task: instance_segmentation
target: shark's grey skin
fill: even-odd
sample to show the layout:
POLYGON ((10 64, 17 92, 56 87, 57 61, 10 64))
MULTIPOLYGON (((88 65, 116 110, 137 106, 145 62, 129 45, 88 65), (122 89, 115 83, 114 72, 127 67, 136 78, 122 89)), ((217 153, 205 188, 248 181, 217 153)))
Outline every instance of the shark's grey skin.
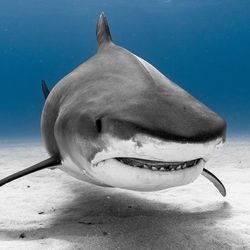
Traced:
MULTIPOLYGON (((168 79, 159 72, 127 50, 114 44, 111 40, 104 42, 104 38, 99 38, 99 47, 96 54, 65 77, 54 87, 45 104, 42 117, 42 132, 47 148, 51 155, 60 154, 53 131, 57 131, 58 136, 65 137, 65 133, 69 136, 76 133, 87 139, 94 140, 101 144, 96 122, 99 118, 102 122, 102 132, 110 133, 117 137, 124 139, 129 139, 139 132, 148 134, 169 141, 200 143, 205 142, 221 137, 225 139, 226 122, 219 116, 168 79)), ((105 22, 102 15, 99 22, 105 22)), ((91 159, 92 155, 88 155, 87 159, 91 159)))
MULTIPOLYGON (((153 140, 157 140, 163 143, 174 143, 178 145, 205 145, 217 140, 225 142, 226 123, 222 118, 163 75, 150 64, 127 50, 113 43, 105 15, 101 14, 97 26, 98 49, 96 54, 57 83, 50 93, 43 81, 43 90, 47 98, 43 109, 41 127, 45 145, 50 155, 60 160, 62 164, 61 169, 82 180, 104 186, 114 186, 95 177, 90 168, 96 165, 96 156, 110 150, 107 141, 115 140, 120 143, 136 140, 136 146, 143 148, 143 143, 135 138, 142 135, 153 140)), ((215 176, 211 176, 210 172, 206 171, 204 175, 216 184, 221 193, 225 194, 224 186, 215 176)), ((124 157, 132 158, 132 154, 126 153, 124 157)), ((154 158, 144 157, 149 160, 154 158)), ((122 158, 123 155, 116 155, 122 158)), ((138 156, 134 158, 143 158, 138 156)), ((158 187, 154 189, 162 189, 158 187)))

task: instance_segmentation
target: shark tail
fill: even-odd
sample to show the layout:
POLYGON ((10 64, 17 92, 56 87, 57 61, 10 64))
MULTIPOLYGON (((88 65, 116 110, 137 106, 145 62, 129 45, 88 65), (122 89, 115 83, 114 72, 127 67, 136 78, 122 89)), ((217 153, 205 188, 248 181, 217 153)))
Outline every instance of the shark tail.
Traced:
POLYGON ((223 196, 225 197, 226 195, 226 190, 224 186, 220 180, 213 174, 211 172, 204 168, 201 174, 214 184, 214 185, 222 195, 223 196))
POLYGON ((32 173, 40 170, 58 165, 61 163, 60 159, 57 157, 54 156, 47 159, 32 166, 20 171, 9 176, 1 180, 0 181, 0 186, 2 186, 12 181, 21 177, 32 173))

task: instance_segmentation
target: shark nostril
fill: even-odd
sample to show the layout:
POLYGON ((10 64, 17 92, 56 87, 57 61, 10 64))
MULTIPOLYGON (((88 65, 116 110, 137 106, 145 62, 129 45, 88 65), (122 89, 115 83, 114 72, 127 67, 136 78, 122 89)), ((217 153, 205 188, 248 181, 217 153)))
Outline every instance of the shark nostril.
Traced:
POLYGON ((102 121, 100 118, 96 120, 96 126, 98 133, 101 133, 102 129, 102 121))

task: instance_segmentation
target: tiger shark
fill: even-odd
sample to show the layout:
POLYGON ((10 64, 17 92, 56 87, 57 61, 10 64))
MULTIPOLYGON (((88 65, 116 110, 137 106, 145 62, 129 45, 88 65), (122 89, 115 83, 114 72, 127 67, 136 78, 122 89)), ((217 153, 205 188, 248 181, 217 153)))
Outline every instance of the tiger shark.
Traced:
POLYGON ((86 182, 105 187, 115 187, 139 191, 156 191, 187 184, 192 182, 201 174, 211 181, 224 197, 226 193, 226 189, 218 178, 204 167, 206 163, 214 152, 224 144, 226 136, 226 122, 221 117, 166 77, 148 62, 114 43, 112 39, 108 23, 103 12, 97 23, 96 33, 98 46, 96 54, 63 78, 49 91, 45 81, 42 81, 42 88, 46 99, 41 118, 41 131, 43 140, 50 157, 41 162, 1 180, 0 186, 20 177, 45 168, 59 168, 75 178, 86 182))

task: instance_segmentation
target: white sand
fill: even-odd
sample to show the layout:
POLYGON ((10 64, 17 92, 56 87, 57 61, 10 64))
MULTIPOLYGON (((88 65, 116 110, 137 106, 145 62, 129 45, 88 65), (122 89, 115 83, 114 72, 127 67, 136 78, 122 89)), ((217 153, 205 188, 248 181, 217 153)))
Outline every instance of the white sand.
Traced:
MULTIPOLYGON (((213 249, 250 249, 250 140, 244 139, 234 139, 229 141, 219 155, 210 160, 206 167, 218 176, 223 182, 227 189, 227 195, 224 199, 209 181, 201 176, 192 184, 155 193, 138 193, 117 189, 101 188, 78 181, 58 170, 44 170, 22 178, 6 185, 0 189, 0 249, 61 249, 106 249, 110 250, 115 249, 213 249)), ((12 173, 44 159, 46 155, 45 151, 40 144, 32 142, 4 144, 0 141, 0 179, 12 173)))

